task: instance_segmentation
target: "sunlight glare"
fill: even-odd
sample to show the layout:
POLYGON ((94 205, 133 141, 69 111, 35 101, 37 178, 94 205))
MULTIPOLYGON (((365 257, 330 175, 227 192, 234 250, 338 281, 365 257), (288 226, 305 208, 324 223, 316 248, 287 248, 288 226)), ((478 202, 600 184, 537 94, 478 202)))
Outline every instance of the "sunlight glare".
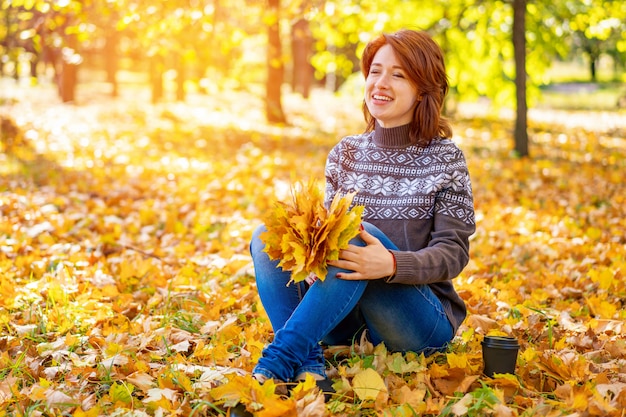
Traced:
POLYGON ((34 129, 28 129, 24 134, 25 139, 35 142, 39 139, 39 135, 37 131, 34 129))
POLYGON ((324 9, 325 13, 329 16, 333 16, 335 12, 335 3, 331 1, 330 1, 325 4, 324 9))
POLYGON ((291 184, 287 181, 279 179, 274 180, 274 193, 278 201, 283 201, 290 197, 291 191, 291 184))
POLYGON ((138 176, 143 173, 144 169, 142 166, 131 165, 127 165, 125 169, 125 170, 129 175, 134 176, 138 176))
POLYGON ((124 154, 120 154, 120 155, 115 156, 114 160, 113 160, 115 164, 126 165, 130 163, 130 158, 129 156, 124 154))
POLYGON ((136 142, 136 146, 141 148, 145 148, 149 146, 150 144, 150 139, 149 137, 144 135, 144 136, 139 137, 136 142))

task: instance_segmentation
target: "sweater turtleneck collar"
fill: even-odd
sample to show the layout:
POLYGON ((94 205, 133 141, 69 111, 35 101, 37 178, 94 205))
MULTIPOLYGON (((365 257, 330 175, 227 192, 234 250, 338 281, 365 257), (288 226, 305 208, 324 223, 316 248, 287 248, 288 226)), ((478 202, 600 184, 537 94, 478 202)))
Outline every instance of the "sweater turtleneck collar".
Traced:
POLYGON ((410 124, 408 124, 391 128, 385 128, 381 126, 376 121, 374 131, 373 140, 376 145, 387 147, 405 147, 411 144, 409 136, 410 124))

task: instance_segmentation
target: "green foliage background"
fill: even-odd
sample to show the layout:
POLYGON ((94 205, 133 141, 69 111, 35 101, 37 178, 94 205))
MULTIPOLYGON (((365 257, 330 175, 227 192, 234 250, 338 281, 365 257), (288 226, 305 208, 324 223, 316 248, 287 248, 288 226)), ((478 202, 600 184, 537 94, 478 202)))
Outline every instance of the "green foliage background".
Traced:
MULTIPOLYGON (((27 52, 32 42, 35 52, 45 45, 58 47, 69 46, 68 38, 74 34, 79 42, 74 51, 84 59, 101 49, 106 37, 114 34, 122 39, 117 54, 127 60, 127 66, 145 69, 146 58, 163 57, 171 68, 173 60, 182 61, 190 70, 193 82, 242 87, 264 82, 266 37, 266 27, 277 19, 281 22, 283 44, 288 44, 292 24, 299 19, 307 20, 313 36, 315 51, 312 60, 317 78, 325 80, 327 86, 337 88, 358 70, 358 57, 364 44, 378 33, 406 27, 428 30, 445 49, 453 92, 460 101, 487 97, 497 104, 514 105, 512 27, 512 1, 456 0, 395 0, 382 2, 375 0, 309 0, 283 1, 278 16, 271 15, 265 0, 202 1, 196 0, 157 1, 121 0, 2 0, 0 15, 0 55, 8 62, 27 52)), ((555 60, 582 58, 588 66, 603 56, 611 57, 614 63, 613 80, 622 82, 626 55, 626 3, 619 1, 558 0, 550 2, 527 2, 527 64, 531 103, 538 92, 537 87, 552 82, 546 71, 555 60)), ((289 66, 292 57, 285 51, 283 59, 289 66)))

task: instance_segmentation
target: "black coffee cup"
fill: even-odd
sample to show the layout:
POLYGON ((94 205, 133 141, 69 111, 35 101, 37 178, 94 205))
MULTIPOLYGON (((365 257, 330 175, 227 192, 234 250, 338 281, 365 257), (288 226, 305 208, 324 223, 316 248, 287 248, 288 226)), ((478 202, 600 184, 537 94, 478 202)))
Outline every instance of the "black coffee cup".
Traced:
POLYGON ((495 373, 504 374, 514 374, 518 352, 520 347, 518 342, 514 337, 500 336, 485 336, 482 343, 484 367, 484 374, 489 377, 493 377, 495 373))

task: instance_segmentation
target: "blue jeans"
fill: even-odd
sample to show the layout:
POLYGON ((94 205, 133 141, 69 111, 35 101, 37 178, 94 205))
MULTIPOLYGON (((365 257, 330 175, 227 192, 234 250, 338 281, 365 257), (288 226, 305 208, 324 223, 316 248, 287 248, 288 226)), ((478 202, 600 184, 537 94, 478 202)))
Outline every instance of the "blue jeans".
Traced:
MULTIPOLYGON (((388 284, 383 279, 375 280, 349 281, 336 278, 341 269, 330 266, 325 281, 319 280, 309 287, 305 282, 289 284, 290 272, 277 267, 278 261, 272 261, 263 250, 264 245, 258 236, 267 229, 262 225, 255 231, 250 246, 260 299, 268 315, 274 331, 274 340, 264 350, 253 372, 282 381, 290 381, 303 372, 309 372, 325 376, 325 363, 320 342, 331 345, 350 343, 362 330, 367 330, 369 340, 375 345, 383 342, 390 351, 411 351, 429 354, 444 347, 453 337, 453 329, 439 300, 427 285, 388 284)), ((363 223, 366 230, 377 238, 389 249, 398 249, 379 229, 369 223, 363 223)), ((361 237, 356 237, 350 242, 355 245, 366 246, 361 237)))

